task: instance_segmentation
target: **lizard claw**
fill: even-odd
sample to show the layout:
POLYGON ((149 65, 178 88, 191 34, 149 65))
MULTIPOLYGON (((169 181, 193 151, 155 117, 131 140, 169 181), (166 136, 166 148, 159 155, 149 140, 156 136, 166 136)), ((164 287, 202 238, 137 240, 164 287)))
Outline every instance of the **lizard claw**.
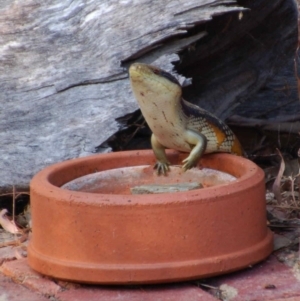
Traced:
POLYGON ((166 175, 169 170, 169 167, 170 163, 168 162, 159 162, 159 161, 154 165, 154 169, 156 169, 157 175, 162 175, 160 174, 166 175))
POLYGON ((187 170, 192 168, 197 164, 193 161, 195 160, 192 160, 188 157, 182 161, 183 165, 182 167, 184 171, 188 171, 187 170))

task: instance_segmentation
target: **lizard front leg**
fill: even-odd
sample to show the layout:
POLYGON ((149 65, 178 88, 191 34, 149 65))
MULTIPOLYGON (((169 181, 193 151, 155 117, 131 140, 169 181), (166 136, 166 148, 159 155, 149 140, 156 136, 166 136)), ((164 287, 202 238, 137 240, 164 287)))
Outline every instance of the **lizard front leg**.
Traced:
POLYGON ((192 130, 186 130, 184 138, 185 138, 186 142, 192 146, 194 146, 193 147, 188 157, 182 161, 183 165, 182 167, 185 171, 195 166, 205 151, 207 144, 207 138, 203 135, 192 130))
POLYGON ((154 134, 152 134, 151 139, 151 143, 153 151, 157 160, 156 165, 155 163, 154 169, 156 169, 158 175, 162 174, 166 175, 167 171, 169 171, 169 167, 170 163, 166 157, 165 148, 157 139, 154 134))

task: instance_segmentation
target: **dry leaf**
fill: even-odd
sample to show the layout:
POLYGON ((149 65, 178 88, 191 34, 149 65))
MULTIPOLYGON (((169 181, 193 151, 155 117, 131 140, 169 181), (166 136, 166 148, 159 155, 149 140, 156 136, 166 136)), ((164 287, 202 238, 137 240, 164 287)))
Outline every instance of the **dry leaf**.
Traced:
POLYGON ((4 209, 0 211, 0 223, 4 230, 5 230, 13 234, 21 233, 20 232, 20 231, 16 225, 13 220, 9 220, 7 216, 6 215, 8 211, 6 210, 8 209, 4 209))

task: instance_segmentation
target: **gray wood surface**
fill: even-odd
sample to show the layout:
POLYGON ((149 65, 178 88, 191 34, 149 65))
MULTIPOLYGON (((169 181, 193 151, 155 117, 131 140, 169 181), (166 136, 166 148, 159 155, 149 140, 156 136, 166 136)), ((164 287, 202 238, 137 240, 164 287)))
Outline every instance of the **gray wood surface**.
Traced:
POLYGON ((0 155, 0 191, 9 190, 13 184, 19 190, 27 187, 32 176, 44 167, 59 161, 92 154, 97 146, 118 130, 119 125, 114 119, 136 110, 137 105, 131 94, 126 72, 119 62, 135 59, 158 64, 168 70, 172 68, 171 61, 177 58, 175 52, 191 44, 203 36, 203 30, 192 32, 195 25, 204 24, 215 16, 239 11, 234 1, 224 0, 155 1, 143 0, 138 1, 48 0, 44 1, 30 0, 21 1, 13 0, 1 0, 0 5, 0 138, 1 142, 0 155))
MULTIPOLYGON (((298 86, 299 71, 298 28, 297 20, 298 14, 297 3, 293 0, 237 0, 238 4, 248 9, 241 12, 221 15, 214 17, 212 21, 204 24, 199 24, 192 32, 206 31, 206 35, 201 39, 179 51, 179 59, 175 63, 174 67, 178 74, 192 79, 192 84, 184 86, 184 98, 208 110, 227 122, 235 131, 246 151, 251 154, 256 148, 260 141, 264 141, 264 147, 277 148, 296 156, 300 147, 299 133, 300 129, 300 106, 298 86)), ((108 145, 115 150, 133 149, 149 147, 149 139, 150 133, 146 127, 142 128, 134 124, 143 124, 142 118, 137 118, 138 112, 121 120, 127 125, 103 144, 108 145)))
POLYGON ((274 120, 285 117, 289 118, 300 111, 297 81, 295 74, 295 64, 298 60, 297 50, 298 44, 298 27, 297 21, 298 13, 296 1, 292 0, 276 0, 272 1, 256 0, 241 0, 237 2, 249 9, 236 16, 220 16, 206 26, 207 35, 195 45, 192 51, 184 50, 180 55, 180 63, 176 64, 176 70, 182 75, 193 78, 193 86, 186 88, 185 95, 189 100, 213 112, 221 118, 225 119, 234 114, 255 118, 264 118, 274 120))

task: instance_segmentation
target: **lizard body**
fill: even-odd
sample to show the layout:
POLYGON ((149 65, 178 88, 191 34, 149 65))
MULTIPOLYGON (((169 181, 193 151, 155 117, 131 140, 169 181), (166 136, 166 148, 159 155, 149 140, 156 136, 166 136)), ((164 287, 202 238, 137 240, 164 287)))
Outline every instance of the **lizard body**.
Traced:
POLYGON ((214 115, 203 109, 186 101, 182 97, 182 89, 177 79, 170 74, 154 66, 138 63, 134 63, 129 67, 129 72, 132 90, 138 102, 143 115, 149 126, 152 132, 151 141, 152 148, 157 159, 155 167, 158 173, 166 174, 169 164, 165 152, 165 148, 169 148, 184 152, 190 153, 188 157, 183 161, 183 169, 186 170, 191 168, 197 164, 200 158, 204 153, 221 152, 226 152, 241 155, 243 151, 239 142, 229 127, 214 115))

